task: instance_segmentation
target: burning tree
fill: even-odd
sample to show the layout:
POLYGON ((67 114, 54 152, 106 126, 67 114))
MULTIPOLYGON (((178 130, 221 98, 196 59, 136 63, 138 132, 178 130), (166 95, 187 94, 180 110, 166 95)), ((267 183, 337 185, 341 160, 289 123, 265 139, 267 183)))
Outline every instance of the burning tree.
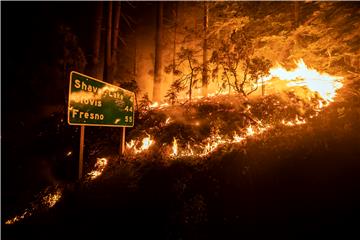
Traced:
POLYGON ((229 90, 229 94, 232 89, 246 97, 248 95, 257 90, 259 85, 258 80, 262 77, 268 75, 271 64, 270 61, 262 57, 255 57, 253 45, 251 39, 241 30, 234 30, 229 36, 229 37, 219 41, 219 46, 213 51, 210 62, 216 65, 213 71, 213 79, 221 70, 222 87, 229 90))

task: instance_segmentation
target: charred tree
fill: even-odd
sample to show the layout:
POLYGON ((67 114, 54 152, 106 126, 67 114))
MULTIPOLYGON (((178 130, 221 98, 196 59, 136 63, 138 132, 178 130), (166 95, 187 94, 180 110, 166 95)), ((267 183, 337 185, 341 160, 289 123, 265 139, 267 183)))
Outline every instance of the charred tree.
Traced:
POLYGON ((156 30, 155 51, 154 77, 153 94, 153 101, 159 102, 161 99, 161 93, 162 71, 162 43, 163 13, 163 2, 159 2, 157 6, 157 13, 156 30))

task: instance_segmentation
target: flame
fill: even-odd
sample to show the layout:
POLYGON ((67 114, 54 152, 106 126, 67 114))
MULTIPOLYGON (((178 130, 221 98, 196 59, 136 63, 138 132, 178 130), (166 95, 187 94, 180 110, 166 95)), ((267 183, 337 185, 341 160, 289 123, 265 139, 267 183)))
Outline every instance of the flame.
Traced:
POLYGON ((251 125, 247 128, 246 129, 246 135, 249 136, 253 136, 255 133, 251 125))
POLYGON ((43 204, 47 206, 48 208, 52 208, 60 199, 62 197, 62 193, 61 189, 57 189, 56 192, 52 193, 49 194, 43 197, 43 204))
POLYGON ((306 120, 304 119, 299 119, 298 115, 296 115, 295 119, 290 121, 287 121, 283 119, 281 123, 284 125, 289 126, 301 125, 306 123, 306 120))
POLYGON ((270 69, 270 75, 265 79, 268 80, 272 78, 277 78, 284 81, 287 81, 287 86, 291 87, 294 86, 301 86, 306 87, 313 92, 319 94, 321 98, 328 102, 333 102, 337 90, 344 85, 340 82, 343 78, 338 76, 332 76, 326 73, 321 73, 314 69, 310 68, 304 63, 303 59, 299 59, 301 60, 295 61, 297 67, 290 71, 279 65, 275 67, 270 69))
POLYGON ((243 141, 244 139, 245 141, 245 137, 241 136, 239 136, 235 131, 233 138, 233 142, 238 143, 243 141))
POLYGON ((166 102, 161 104, 157 103, 159 102, 155 102, 149 105, 149 109, 160 109, 170 106, 170 104, 166 102))
POLYGON ((136 142, 138 142, 139 141, 131 140, 130 143, 126 143, 127 147, 127 148, 132 149, 135 154, 137 154, 144 151, 149 149, 151 145, 155 143, 155 141, 150 138, 152 137, 148 134, 147 134, 148 136, 142 139, 142 144, 139 149, 138 147, 137 149, 136 142))
POLYGON ((159 106, 160 109, 163 108, 170 106, 168 103, 164 103, 159 106))
POLYGON ((169 124, 171 122, 171 118, 169 117, 168 117, 165 122, 165 125, 169 124))
POLYGON ((97 162, 95 163, 94 170, 93 170, 87 174, 87 175, 90 180, 94 180, 95 179, 102 174, 105 168, 108 163, 108 160, 105 158, 97 158, 97 162))
POLYGON ((152 143, 155 141, 151 140, 151 136, 149 134, 149 136, 144 138, 142 141, 142 145, 140 149, 141 150, 143 151, 144 150, 150 149, 149 148, 152 144, 152 143))
POLYGON ((177 156, 178 152, 178 147, 176 138, 174 137, 172 149, 173 151, 171 155, 173 156, 177 156))
POLYGON ((190 142, 189 144, 188 142, 187 147, 189 151, 189 154, 187 155, 192 156, 194 155, 194 153, 190 145, 190 142))
POLYGON ((131 140, 130 143, 126 142, 127 148, 131 148, 130 149, 134 147, 135 145, 135 140, 131 140))
POLYGON ((155 102, 149 105, 150 110, 151 109, 157 108, 159 105, 159 103, 157 102, 155 102))

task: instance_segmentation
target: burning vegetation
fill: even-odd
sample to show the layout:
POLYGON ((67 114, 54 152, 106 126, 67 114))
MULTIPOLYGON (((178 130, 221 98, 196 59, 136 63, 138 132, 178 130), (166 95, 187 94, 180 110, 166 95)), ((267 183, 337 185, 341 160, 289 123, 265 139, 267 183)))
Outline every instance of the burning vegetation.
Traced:
POLYGON ((144 131, 144 125, 153 135, 146 133, 146 137, 134 139, 127 143, 127 154, 139 154, 152 148, 170 158, 187 157, 204 157, 210 154, 220 146, 227 144, 242 143, 247 139, 263 133, 279 125, 292 126, 305 124, 310 119, 316 117, 323 108, 333 102, 337 91, 343 86, 341 76, 332 76, 326 73, 321 73, 314 69, 309 68, 301 58, 294 69, 289 70, 279 65, 270 69, 268 75, 256 80, 263 83, 268 92, 268 96, 258 96, 251 98, 243 98, 236 94, 230 95, 223 95, 198 99, 184 105, 170 107, 155 103, 149 106, 150 112, 145 112, 143 118, 155 124, 149 126, 147 122, 140 125, 134 132, 144 131), (174 133, 173 140, 169 142, 170 133, 174 133), (264 105, 270 104, 266 110, 264 105), (153 143, 158 144, 157 148, 153 143), (171 151, 168 150, 171 145, 171 151))

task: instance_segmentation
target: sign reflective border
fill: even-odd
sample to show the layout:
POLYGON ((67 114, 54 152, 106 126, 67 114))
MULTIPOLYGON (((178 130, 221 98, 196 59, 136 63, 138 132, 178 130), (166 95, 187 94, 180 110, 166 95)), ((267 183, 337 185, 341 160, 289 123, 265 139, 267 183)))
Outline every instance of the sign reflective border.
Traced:
POLYGON ((129 91, 83 74, 73 71, 70 74, 69 94, 68 103, 68 123, 71 125, 84 125, 99 126, 122 127, 134 127, 134 103, 135 97, 134 93, 129 91))

